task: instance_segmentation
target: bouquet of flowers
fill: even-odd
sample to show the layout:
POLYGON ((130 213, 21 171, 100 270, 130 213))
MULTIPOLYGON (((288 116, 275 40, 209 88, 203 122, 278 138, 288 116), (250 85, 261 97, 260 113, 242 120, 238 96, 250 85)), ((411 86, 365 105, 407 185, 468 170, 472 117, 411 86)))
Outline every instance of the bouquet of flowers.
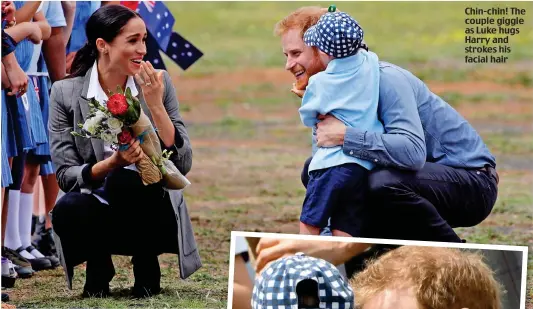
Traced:
POLYGON ((144 158, 135 164, 145 185, 157 183, 163 179, 165 187, 169 189, 183 189, 191 183, 176 167, 169 159, 172 152, 162 151, 158 137, 148 117, 144 113, 138 100, 133 95, 128 87, 124 93, 119 86, 117 92, 110 96, 105 106, 93 98, 89 104, 90 112, 85 122, 78 125, 82 132, 70 132, 75 136, 100 139, 110 144, 114 150, 126 150, 132 138, 138 138, 144 154, 144 158))

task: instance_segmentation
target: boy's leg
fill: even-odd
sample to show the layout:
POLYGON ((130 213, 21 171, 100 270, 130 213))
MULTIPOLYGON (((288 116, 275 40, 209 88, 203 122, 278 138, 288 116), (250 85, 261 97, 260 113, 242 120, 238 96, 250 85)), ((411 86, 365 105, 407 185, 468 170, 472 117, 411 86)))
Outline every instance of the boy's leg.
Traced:
POLYGON ((340 230, 338 230, 334 229, 332 232, 333 236, 340 237, 353 237, 353 236, 347 233, 340 230))
POLYGON ((331 216, 337 197, 337 190, 338 184, 336 184, 334 174, 335 167, 311 171, 309 177, 305 199, 303 203, 300 219, 300 232, 303 234, 308 234, 319 235, 321 229, 328 225, 328 220, 331 216))
POLYGON ((334 236, 355 237, 363 237, 364 224, 369 224, 371 218, 369 218, 369 208, 366 202, 368 175, 368 171, 363 167, 354 163, 349 163, 336 167, 335 176, 335 181, 337 184, 337 198, 335 204, 335 208, 331 220, 331 226, 334 236))
POLYGON ((320 235, 320 230, 322 230, 318 227, 316 227, 300 222, 300 234, 307 235, 320 235))

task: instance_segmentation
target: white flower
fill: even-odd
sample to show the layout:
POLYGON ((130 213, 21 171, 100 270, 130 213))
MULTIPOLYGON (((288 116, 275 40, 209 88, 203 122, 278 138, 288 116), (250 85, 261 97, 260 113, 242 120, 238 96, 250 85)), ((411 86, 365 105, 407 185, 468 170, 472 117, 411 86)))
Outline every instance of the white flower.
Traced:
POLYGON ((98 118, 99 122, 105 119, 106 117, 107 119, 107 116, 103 111, 99 110, 97 111, 96 112, 94 117, 97 118, 98 118))
POLYGON ((120 133, 121 133, 123 124, 119 119, 113 117, 109 117, 107 120, 107 123, 111 132, 116 135, 120 133))
POLYGON ((92 117, 88 119, 84 122, 83 129, 93 135, 95 134, 97 130, 100 125, 100 123, 96 117, 92 117))
POLYGON ((117 135, 112 133, 113 132, 106 131, 104 132, 102 132, 101 136, 102 140, 103 140, 108 143, 118 143, 118 140, 117 135))

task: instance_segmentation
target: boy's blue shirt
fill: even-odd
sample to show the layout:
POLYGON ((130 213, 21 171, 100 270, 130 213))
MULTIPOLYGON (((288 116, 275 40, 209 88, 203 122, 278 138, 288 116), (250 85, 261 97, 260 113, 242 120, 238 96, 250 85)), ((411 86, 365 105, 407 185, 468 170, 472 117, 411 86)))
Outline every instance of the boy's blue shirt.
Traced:
MULTIPOLYGON (((325 71, 318 73, 311 77, 302 100, 302 105, 299 110, 300 116, 303 124, 308 127, 314 128, 318 121, 316 116, 331 114, 349 127, 353 127, 360 130, 378 133, 384 133, 383 127, 378 118, 379 78, 379 64, 377 54, 361 50, 356 54, 350 57, 333 59, 328 65, 325 71)), ((345 154, 341 146, 328 148, 319 148, 313 147, 313 158, 309 167, 309 171, 327 168, 348 163, 356 163, 370 170, 374 167, 373 162, 345 154)))

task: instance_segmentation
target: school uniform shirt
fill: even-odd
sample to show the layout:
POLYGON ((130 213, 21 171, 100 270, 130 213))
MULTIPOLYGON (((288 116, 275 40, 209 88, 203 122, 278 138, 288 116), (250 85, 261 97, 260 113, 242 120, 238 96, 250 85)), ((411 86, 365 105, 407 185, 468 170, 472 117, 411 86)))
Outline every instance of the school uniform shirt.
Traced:
MULTIPOLYGON (((365 131, 383 133, 383 127, 378 118, 379 76, 379 64, 377 54, 361 50, 354 55, 343 58, 337 58, 330 61, 325 71, 318 73, 311 77, 302 100, 302 105, 299 110, 300 115, 303 125, 314 129, 318 121, 318 115, 331 114, 349 127, 354 127, 365 131)), ((341 146, 334 147, 323 147, 319 148, 313 147, 314 154, 309 167, 309 172, 349 163, 356 163, 370 171, 374 166, 370 161, 347 155, 343 151, 341 146)))
POLYGON ((76 1, 76 11, 73 24, 73 27, 69 41, 66 48, 66 53, 76 52, 84 46, 87 40, 85 28, 89 18, 97 9, 101 7, 101 1, 76 1))

